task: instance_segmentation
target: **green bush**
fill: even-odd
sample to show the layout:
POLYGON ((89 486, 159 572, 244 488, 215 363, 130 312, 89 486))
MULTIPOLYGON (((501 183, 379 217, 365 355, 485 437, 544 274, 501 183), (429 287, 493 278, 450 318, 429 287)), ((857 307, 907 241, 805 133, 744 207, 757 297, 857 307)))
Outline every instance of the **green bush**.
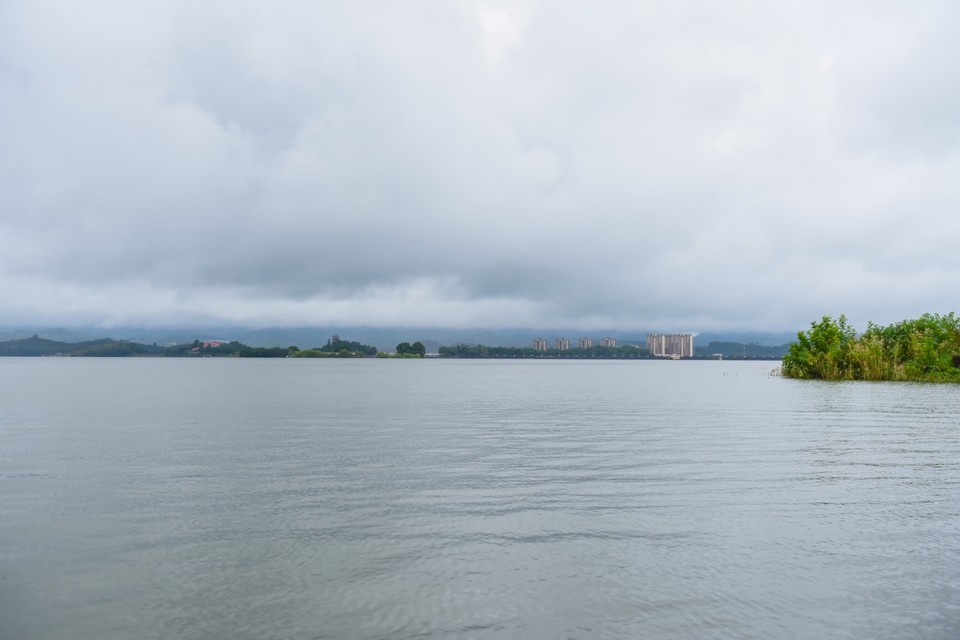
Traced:
POLYGON ((947 315, 925 314, 917 319, 903 321, 886 327, 869 324, 867 331, 858 337, 842 315, 836 321, 825 315, 821 321, 812 323, 810 331, 798 333, 798 337, 784 358, 782 371, 784 376, 794 378, 837 380, 849 379, 864 380, 899 380, 945 382, 960 382, 960 368, 954 365, 954 356, 960 352, 960 320, 951 312, 947 315))
POLYGON ((791 346, 783 361, 783 371, 785 376, 795 378, 844 379, 852 377, 849 355, 852 346, 856 339, 854 329, 848 325, 845 316, 841 315, 837 320, 825 315, 820 322, 812 322, 810 331, 798 333, 797 342, 791 346))

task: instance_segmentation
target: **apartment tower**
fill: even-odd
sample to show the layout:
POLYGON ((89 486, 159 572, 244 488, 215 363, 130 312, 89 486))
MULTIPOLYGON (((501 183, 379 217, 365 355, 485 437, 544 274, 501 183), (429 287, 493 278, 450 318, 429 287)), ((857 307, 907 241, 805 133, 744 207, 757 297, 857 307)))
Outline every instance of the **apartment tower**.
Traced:
POLYGON ((646 338, 646 348, 652 355, 660 357, 680 358, 691 357, 694 355, 693 346, 693 334, 648 334, 646 338))

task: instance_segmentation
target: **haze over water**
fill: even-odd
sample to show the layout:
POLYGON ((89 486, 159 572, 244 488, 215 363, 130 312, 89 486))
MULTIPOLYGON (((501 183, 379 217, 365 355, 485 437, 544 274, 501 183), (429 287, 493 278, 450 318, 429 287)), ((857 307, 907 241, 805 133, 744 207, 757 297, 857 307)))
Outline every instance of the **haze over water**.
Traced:
POLYGON ((960 634, 960 393, 955 385, 802 382, 770 376, 771 363, 343 360, 0 359, 0 638, 625 638, 957 638, 960 634))

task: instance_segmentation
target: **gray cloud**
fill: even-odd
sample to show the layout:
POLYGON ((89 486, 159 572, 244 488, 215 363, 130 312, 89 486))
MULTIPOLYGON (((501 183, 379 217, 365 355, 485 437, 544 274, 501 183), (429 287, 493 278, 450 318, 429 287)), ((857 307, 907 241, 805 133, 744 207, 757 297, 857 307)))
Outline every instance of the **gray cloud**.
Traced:
POLYGON ((845 312, 860 324, 950 310, 960 287, 957 252, 960 161, 960 56, 950 32, 960 13, 952 3, 710 3, 697 0, 666 4, 546 2, 388 3, 190 3, 161 0, 123 7, 95 0, 81 10, 66 2, 16 0, 0 4, 0 283, 5 301, 1 322, 215 322, 486 326, 515 325, 685 329, 794 329, 825 313, 845 312))

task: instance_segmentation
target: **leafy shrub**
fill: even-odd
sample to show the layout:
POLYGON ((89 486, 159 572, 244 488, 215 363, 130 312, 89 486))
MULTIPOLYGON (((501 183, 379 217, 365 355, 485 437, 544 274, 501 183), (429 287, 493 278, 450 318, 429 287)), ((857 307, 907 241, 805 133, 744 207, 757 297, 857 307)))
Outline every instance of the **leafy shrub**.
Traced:
POLYGON ((954 366, 954 356, 960 352, 960 319, 952 313, 946 315, 926 314, 917 319, 907 320, 884 327, 870 323, 867 330, 858 338, 842 314, 836 321, 825 315, 821 321, 812 323, 810 331, 798 333, 797 342, 793 343, 783 361, 783 375, 791 378, 876 380, 947 381, 960 382, 960 368, 954 366))
POLYGON ((825 315, 820 322, 812 322, 810 331, 798 333, 797 343, 792 344, 783 361, 783 371, 785 376, 794 378, 845 379, 852 377, 852 370, 849 358, 851 348, 856 339, 854 329, 848 325, 845 315, 841 315, 837 320, 825 315))

